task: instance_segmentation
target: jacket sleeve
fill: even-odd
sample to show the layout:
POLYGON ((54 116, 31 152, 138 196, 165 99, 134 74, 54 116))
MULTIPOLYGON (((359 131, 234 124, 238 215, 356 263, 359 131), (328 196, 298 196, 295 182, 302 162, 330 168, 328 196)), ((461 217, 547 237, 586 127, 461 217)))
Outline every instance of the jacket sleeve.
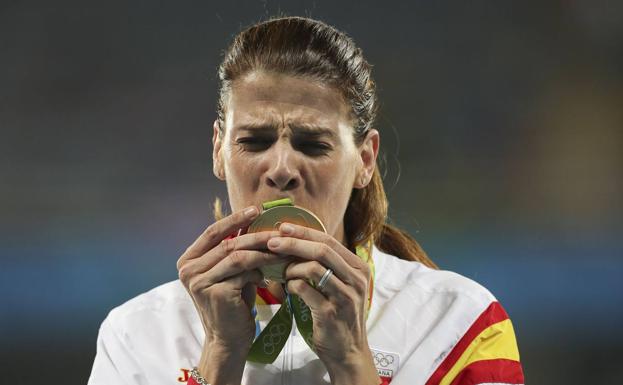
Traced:
POLYGON ((126 385, 147 384, 147 380, 130 348, 119 332, 115 331, 108 317, 100 326, 97 342, 97 350, 88 385, 106 385, 113 384, 126 385))
POLYGON ((514 331, 512 324, 507 314, 498 302, 492 302, 488 308, 480 315, 454 347, 429 379, 425 385, 470 385, 495 383, 500 384, 524 384, 524 378, 514 331))

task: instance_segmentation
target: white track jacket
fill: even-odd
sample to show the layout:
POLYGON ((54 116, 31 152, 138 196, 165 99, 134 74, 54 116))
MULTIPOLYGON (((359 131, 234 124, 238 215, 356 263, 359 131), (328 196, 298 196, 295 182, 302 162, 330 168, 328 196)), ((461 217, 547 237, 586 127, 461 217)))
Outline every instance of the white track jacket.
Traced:
MULTIPOLYGON (((368 340, 379 375, 393 385, 425 385, 524 384, 523 374, 513 328, 508 316, 490 292, 475 282, 453 272, 430 269, 419 263, 399 259, 373 248, 373 256, 376 270, 372 303, 367 323, 368 340)), ((88 385, 173 385, 186 384, 190 370, 198 364, 204 339, 204 331, 192 300, 180 281, 176 280, 157 287, 132 299, 111 311, 100 327, 96 355, 88 385)), ((330 383, 326 368, 293 327, 286 345, 274 363, 265 365, 247 362, 241 382, 246 385, 314 385, 330 383)), ((263 328, 280 306, 257 303, 258 319, 263 328)))

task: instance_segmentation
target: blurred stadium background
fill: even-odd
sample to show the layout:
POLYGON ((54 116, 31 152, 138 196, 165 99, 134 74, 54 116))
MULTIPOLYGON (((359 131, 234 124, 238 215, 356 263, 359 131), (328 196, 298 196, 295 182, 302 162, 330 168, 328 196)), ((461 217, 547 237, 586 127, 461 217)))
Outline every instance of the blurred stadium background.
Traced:
POLYGON ((224 187, 211 175, 211 125, 214 118, 217 67, 222 51, 240 27, 276 14, 307 15, 325 20, 352 35, 374 65, 382 106, 377 128, 381 129, 392 221, 408 229, 442 268, 453 270, 479 281, 495 293, 513 318, 528 384, 618 384, 623 373, 623 256, 620 240, 623 226, 623 2, 580 0, 535 2, 361 1, 256 1, 204 2, 22 1, 3 0, 0 5, 0 359, 2 383, 85 384, 90 372, 99 324, 111 308, 154 286, 176 278, 175 260, 210 221, 213 197, 227 197, 224 187))

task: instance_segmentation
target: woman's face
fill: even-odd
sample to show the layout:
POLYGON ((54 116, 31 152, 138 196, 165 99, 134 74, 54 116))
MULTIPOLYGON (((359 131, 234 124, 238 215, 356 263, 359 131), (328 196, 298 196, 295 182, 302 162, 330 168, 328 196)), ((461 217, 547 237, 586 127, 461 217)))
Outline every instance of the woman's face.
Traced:
POLYGON ((234 83, 225 106, 225 126, 223 132, 219 132, 216 121, 214 127, 214 171, 216 176, 226 181, 231 208, 234 212, 250 205, 260 206, 262 202, 288 197, 297 205, 311 210, 322 220, 328 232, 341 242, 345 242, 343 219, 352 188, 362 188, 369 183, 376 163, 379 141, 378 132, 371 130, 362 144, 357 146, 354 141, 350 108, 337 89, 315 81, 284 75, 261 72, 253 72, 234 83))

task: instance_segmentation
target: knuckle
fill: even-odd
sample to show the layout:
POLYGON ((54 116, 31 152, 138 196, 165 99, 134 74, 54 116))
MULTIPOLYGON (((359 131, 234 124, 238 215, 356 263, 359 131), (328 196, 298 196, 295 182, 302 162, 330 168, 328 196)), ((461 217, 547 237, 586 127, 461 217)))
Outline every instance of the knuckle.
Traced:
POLYGON ((253 233, 253 237, 252 242, 256 244, 258 244, 263 243, 265 246, 265 243, 269 241, 272 237, 273 236, 271 232, 263 231, 259 232, 253 233))
POLYGON ((295 284, 297 289, 301 292, 307 289, 308 286, 306 282, 301 279, 300 279, 295 282, 295 284))
POLYGON ((265 232, 259 231, 261 232, 257 232, 249 234, 251 238, 250 241, 253 243, 258 243, 264 240, 265 239, 267 239, 267 233, 265 232))
POLYGON ((229 217, 230 219, 230 223, 233 224, 240 223, 244 221, 245 217, 245 215, 243 211, 239 211, 234 213, 229 217))
POLYGON ((306 284, 303 280, 299 279, 297 279, 292 282, 294 288, 297 292, 301 292, 306 289, 306 284))
POLYGON ((187 287, 190 292, 195 296, 201 293, 201 288, 197 281, 195 280, 190 282, 189 282, 187 287))
POLYGON ((203 237, 210 243, 214 244, 213 243, 216 239, 217 238, 219 233, 218 228, 215 222, 215 224, 210 225, 204 232, 203 237))
MULTIPOLYGON (((292 248, 294 244, 292 239, 287 237, 285 238, 281 237, 280 239, 279 237, 279 244, 278 248, 280 249, 280 252, 286 252, 292 248)), ((270 249, 268 245, 268 239, 267 244, 267 248, 270 249)))
POLYGON ((229 254, 228 258, 232 267, 239 269, 241 269, 245 267, 246 258, 245 257, 244 253, 243 253, 239 251, 235 251, 230 254, 229 254))
POLYGON ((337 313, 336 306, 330 303, 326 303, 328 304, 322 305, 320 310, 323 315, 326 319, 336 319, 337 317, 337 313))
POLYGON ((316 282, 318 282, 325 273, 327 269, 319 262, 315 261, 312 261, 308 262, 303 262, 304 266, 308 268, 316 282))
POLYGON ((330 247, 334 248, 339 245, 341 245, 342 244, 333 237, 326 233, 322 233, 322 242, 326 243, 326 244, 332 246, 330 247))
POLYGON ((301 226, 299 232, 300 230, 301 237, 305 239, 309 239, 311 234, 309 228, 304 226, 301 226))
POLYGON ((315 260, 323 260, 325 255, 327 255, 328 249, 329 247, 324 243, 318 243, 315 247, 313 254, 314 261, 315 260))
POLYGON ((300 294, 296 289, 295 284, 295 280, 293 279, 288 279, 286 283, 286 287, 289 292, 293 294, 300 294))
POLYGON ((287 263, 284 269, 284 275, 286 279, 286 280, 291 277, 293 276, 293 270, 291 269, 295 269, 298 264, 295 262, 290 262, 292 263, 287 263))
POLYGON ((179 268, 178 272, 178 276, 181 282, 186 283, 190 280, 191 275, 190 268, 187 266, 189 265, 186 265, 179 268))
POLYGON ((284 248, 287 249, 291 249, 296 246, 296 240, 295 238, 291 238, 288 237, 280 239, 282 240, 280 241, 283 242, 284 248))
POLYGON ((366 278, 359 276, 355 279, 353 287, 358 291, 356 292, 362 292, 366 290, 367 289, 368 281, 366 278))
POLYGON ((236 238, 229 238, 221 241, 221 247, 224 254, 228 254, 235 250, 236 248, 236 238))
POLYGON ((184 255, 183 255, 177 260, 176 265, 176 267, 178 271, 181 269, 185 261, 184 255))

